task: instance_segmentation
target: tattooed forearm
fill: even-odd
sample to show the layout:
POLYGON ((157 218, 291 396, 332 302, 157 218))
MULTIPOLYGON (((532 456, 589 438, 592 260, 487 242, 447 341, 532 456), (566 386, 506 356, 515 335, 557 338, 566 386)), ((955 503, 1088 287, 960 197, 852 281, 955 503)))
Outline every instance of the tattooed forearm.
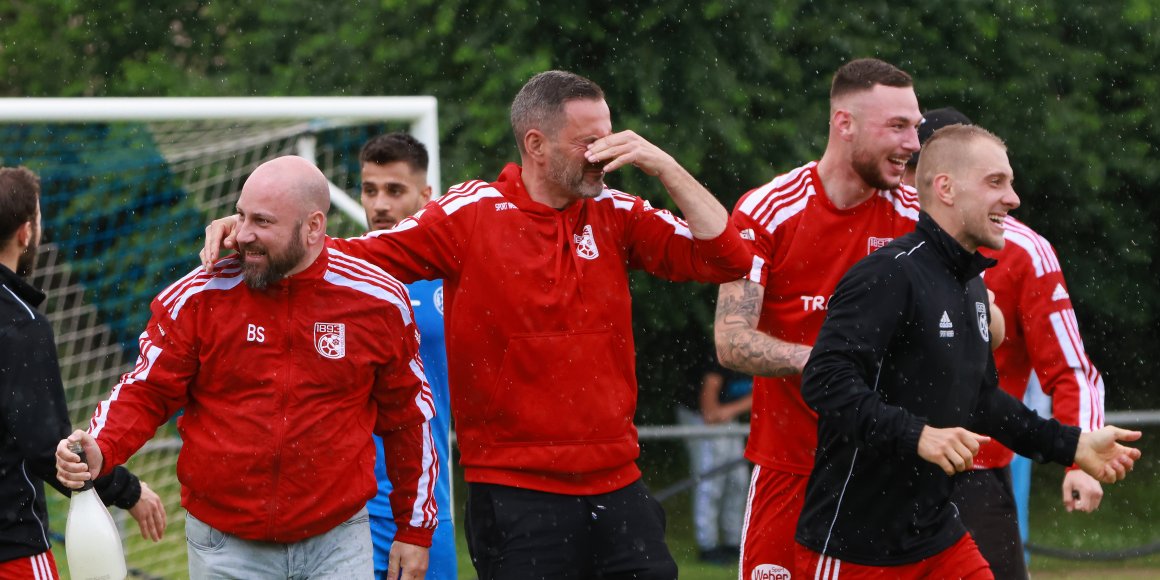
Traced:
POLYGON ((764 287, 745 279, 720 286, 715 321, 715 338, 718 357, 724 366, 756 376, 783 376, 801 373, 809 354, 811 347, 778 339, 756 329, 761 310, 764 287))

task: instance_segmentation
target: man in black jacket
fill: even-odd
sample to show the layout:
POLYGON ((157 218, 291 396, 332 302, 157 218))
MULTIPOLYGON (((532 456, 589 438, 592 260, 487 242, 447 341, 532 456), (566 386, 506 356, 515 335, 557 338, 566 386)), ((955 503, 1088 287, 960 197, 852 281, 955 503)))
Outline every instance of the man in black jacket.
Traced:
MULTIPOLYGON (((56 480, 55 454, 57 442, 71 432, 52 328, 43 315, 34 310, 46 297, 22 279, 31 272, 40 238, 39 178, 27 168, 0 168, 0 578, 57 578, 48 538, 48 524, 43 483, 47 482, 68 496, 69 491, 56 480)), ((122 468, 96 482, 97 492, 105 502, 128 510, 139 523, 142 535, 157 542, 165 529, 165 510, 157 494, 128 471, 122 468)))
POLYGON ((1117 444, 1116 440, 1137 440, 1141 434, 1109 427, 1090 433, 1041 418, 999 389, 990 346, 987 291, 979 274, 994 262, 977 253, 978 247, 1002 248, 1004 216, 1020 204, 1012 186, 1013 175, 1002 140, 978 126, 953 126, 940 130, 925 144, 918 168, 919 199, 923 209, 916 231, 893 242, 857 263, 839 283, 803 376, 803 399, 819 413, 819 444, 796 533, 798 574, 824 578, 840 569, 842 579, 880 575, 884 566, 897 578, 951 577, 992 578, 992 573, 960 521, 956 506, 949 502, 953 474, 969 469, 980 442, 991 436, 1027 457, 1069 465, 1074 463, 1099 480, 1110 483, 1126 476, 1140 452, 1117 444))

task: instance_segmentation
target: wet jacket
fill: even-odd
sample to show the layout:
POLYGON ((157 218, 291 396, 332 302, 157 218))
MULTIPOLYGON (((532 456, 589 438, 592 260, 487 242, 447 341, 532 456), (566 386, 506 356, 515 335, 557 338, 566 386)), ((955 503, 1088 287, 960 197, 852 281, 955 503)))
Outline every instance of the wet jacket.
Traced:
POLYGON ((694 240, 685 222, 637 197, 606 188, 597 197, 576 201, 560 211, 532 200, 523 183, 521 167, 509 163, 495 182, 472 181, 458 185, 394 228, 347 241, 336 240, 337 247, 370 260, 404 281, 444 278, 447 349, 452 406, 466 480, 576 495, 603 493, 622 488, 639 478, 637 433, 633 421, 638 399, 628 271, 636 268, 670 280, 693 280, 721 283, 741 278, 752 259, 732 224, 714 240, 694 240))
MULTIPOLYGON (((71 492, 56 481, 55 452, 58 442, 72 432, 58 365, 56 346, 51 325, 36 308, 46 297, 5 266, 0 265, 0 562, 31 556, 49 550, 47 515, 43 483, 47 482, 67 496, 71 492)), ((95 482, 98 493, 107 504, 125 508, 133 507, 139 499, 141 489, 138 479, 122 467, 95 482)))
POLYGON ((372 431, 382 436, 391 480, 397 483, 391 499, 401 541, 428 546, 437 519, 433 490, 438 472, 429 422, 434 412, 418 352, 418 339, 406 287, 369 264, 327 249, 305 270, 256 292, 244 284, 237 256, 220 261, 211 275, 199 268, 165 290, 152 302, 152 317, 140 340, 141 357, 97 409, 90 426, 108 466, 123 463, 178 409, 186 409, 177 422, 183 442, 177 465, 184 507, 200 520, 217 529, 246 539, 287 543, 323 534, 356 514, 376 492, 372 431))
POLYGON ((966 250, 923 212, 915 232, 898 239, 856 264, 839 283, 803 376, 803 397, 819 414, 818 449, 796 535, 797 541, 817 552, 862 565, 896 565, 916 562, 952 546, 966 531, 949 499, 953 481, 940 468, 916 454, 922 427, 960 427, 991 436, 1020 453, 1038 460, 1072 463, 1080 429, 1042 419, 1000 389, 990 350, 988 298, 980 273, 994 261, 966 250))

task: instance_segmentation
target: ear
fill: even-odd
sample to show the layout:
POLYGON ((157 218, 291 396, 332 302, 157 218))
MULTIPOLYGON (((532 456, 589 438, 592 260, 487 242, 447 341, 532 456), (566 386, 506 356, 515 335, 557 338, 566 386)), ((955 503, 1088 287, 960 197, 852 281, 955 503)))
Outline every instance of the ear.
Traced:
POLYGON ((28 221, 18 227, 15 233, 14 238, 18 247, 22 253, 30 247, 32 238, 34 233, 34 225, 32 221, 28 221))
POLYGON ((940 173, 935 175, 932 181, 932 186, 934 197, 940 201, 944 205, 953 207, 955 205, 956 193, 953 186, 953 178, 950 174, 944 173, 940 173))
POLYGON ((847 142, 853 138, 855 127, 854 128, 855 121, 853 116, 848 110, 842 109, 835 109, 831 117, 831 126, 837 131, 837 135, 847 142))
POLYGON ((307 229, 306 235, 309 244, 314 244, 320 242, 324 237, 326 233, 326 216, 324 212, 320 211, 313 211, 308 217, 305 224, 307 229))
POLYGON ((426 185, 419 193, 419 195, 424 205, 430 201, 432 193, 432 188, 430 185, 426 185))
POLYGON ((548 145, 548 140, 546 135, 541 131, 537 129, 529 129, 524 136, 524 148, 530 158, 537 159, 541 158, 546 154, 545 150, 548 145))

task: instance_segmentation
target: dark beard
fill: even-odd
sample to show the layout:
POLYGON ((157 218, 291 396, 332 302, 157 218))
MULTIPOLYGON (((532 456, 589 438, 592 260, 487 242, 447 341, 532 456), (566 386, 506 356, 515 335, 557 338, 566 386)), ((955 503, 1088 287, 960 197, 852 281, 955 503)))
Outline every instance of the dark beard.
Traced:
POLYGON ((855 154, 852 161, 852 165, 855 171, 866 184, 874 188, 882 190, 888 190, 893 189, 899 186, 899 182, 890 183, 886 181, 885 177, 881 174, 877 163, 873 160, 855 154))
POLYGON ((239 250, 243 257, 242 268, 243 279, 247 286, 255 290, 264 290, 270 285, 283 279, 288 272, 296 267, 306 255, 306 246, 300 238, 296 237, 289 245, 285 251, 279 254, 275 254, 266 249, 268 264, 264 267, 244 261, 244 253, 249 250, 264 250, 264 246, 256 245, 240 245, 239 250))

